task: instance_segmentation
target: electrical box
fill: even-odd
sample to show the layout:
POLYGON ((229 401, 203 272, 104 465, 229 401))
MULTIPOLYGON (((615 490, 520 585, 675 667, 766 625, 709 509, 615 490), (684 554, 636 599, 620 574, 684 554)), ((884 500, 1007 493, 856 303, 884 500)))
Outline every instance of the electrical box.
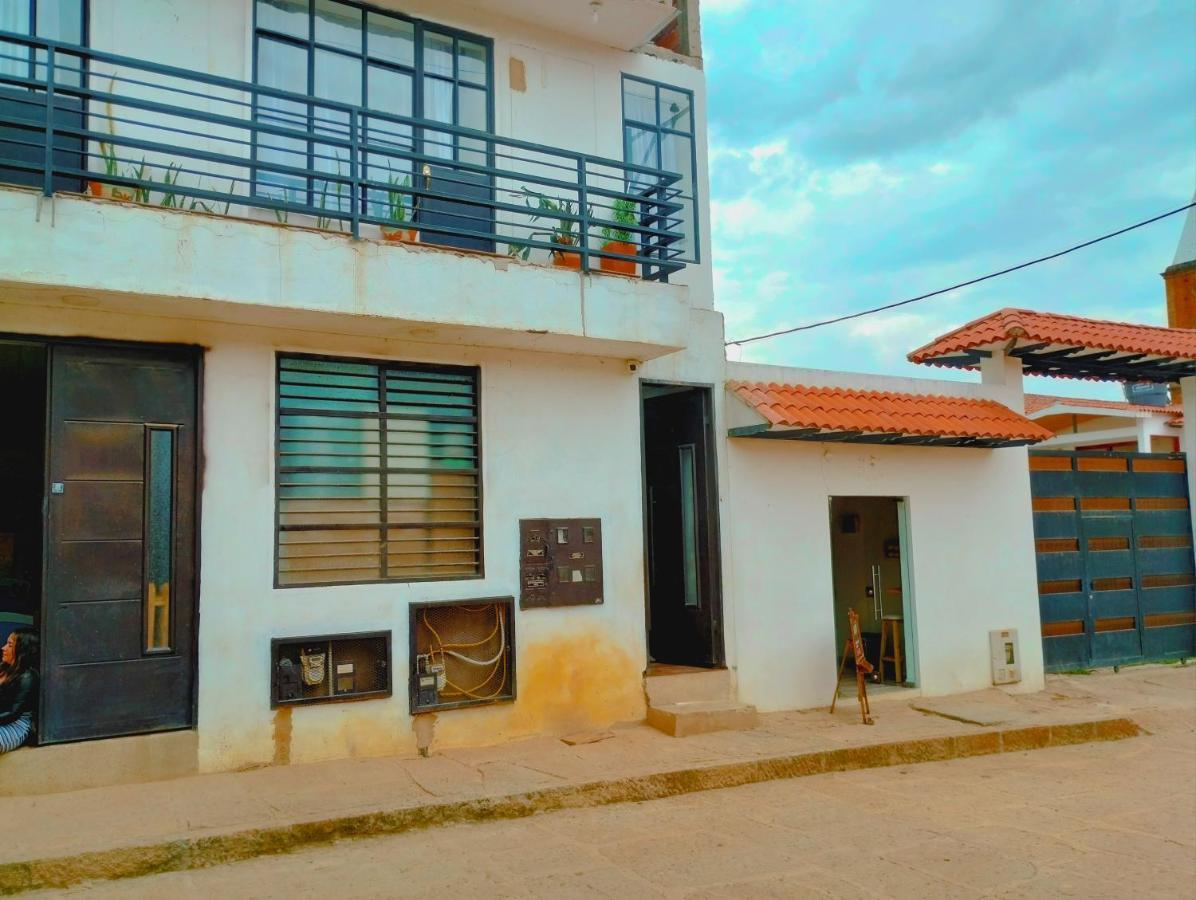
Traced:
POLYGON ((597 518, 577 518, 573 519, 534 519, 520 520, 520 608, 558 607, 601 604, 603 600, 603 576, 601 524, 597 518))
POLYGON ((387 696, 391 695, 390 648, 391 632, 375 632, 273 639, 271 643, 272 685, 271 706, 301 704, 387 696))
POLYGON ((459 601, 415 603, 409 604, 411 637, 410 652, 410 707, 412 714, 514 700, 515 686, 514 597, 492 597, 459 601))
POLYGON ((1020 651, 1016 629, 990 631, 990 648, 993 684, 997 685, 1021 682, 1020 651))

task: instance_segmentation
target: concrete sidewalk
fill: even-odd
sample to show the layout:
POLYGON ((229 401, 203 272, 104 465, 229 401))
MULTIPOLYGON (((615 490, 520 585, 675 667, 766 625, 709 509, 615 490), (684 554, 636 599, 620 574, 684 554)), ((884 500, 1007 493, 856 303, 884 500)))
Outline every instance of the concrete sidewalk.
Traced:
POLYGON ((365 759, 273 768, 38 796, 0 798, 0 816, 11 824, 0 859, 0 892, 69 885, 83 880, 200 867, 347 837, 394 832, 446 822, 522 816, 545 810, 650 798, 821 772, 985 754, 1131 736, 1157 718, 1190 704, 1196 688, 1196 667, 1156 666, 1082 676, 1051 676, 1045 693, 1013 696, 997 690, 937 700, 884 697, 873 704, 875 726, 862 726, 852 697, 831 717, 825 709, 765 715, 754 731, 715 733, 677 740, 642 726, 618 727, 611 739, 572 747, 556 739, 537 739, 487 748, 442 751, 426 759, 365 759))

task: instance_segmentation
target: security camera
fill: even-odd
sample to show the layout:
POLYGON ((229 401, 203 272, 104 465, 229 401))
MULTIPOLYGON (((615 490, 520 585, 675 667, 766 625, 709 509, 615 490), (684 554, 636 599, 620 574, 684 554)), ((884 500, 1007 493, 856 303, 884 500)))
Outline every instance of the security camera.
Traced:
POLYGON ((641 363, 640 361, 630 359, 625 361, 628 373, 633 374, 639 371, 641 363))

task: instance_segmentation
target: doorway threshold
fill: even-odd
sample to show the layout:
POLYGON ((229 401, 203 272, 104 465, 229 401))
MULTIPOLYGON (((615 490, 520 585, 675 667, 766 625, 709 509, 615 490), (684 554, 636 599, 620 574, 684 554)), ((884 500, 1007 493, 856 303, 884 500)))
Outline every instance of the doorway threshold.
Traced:
MULTIPOLYGON (((888 683, 879 683, 867 682, 868 701, 909 700, 921 698, 923 693, 919 687, 888 683)), ((855 676, 852 675, 841 680, 839 685, 840 693, 840 698, 854 696, 856 688, 855 676)))
POLYGON ((655 677, 701 673, 713 671, 725 670, 726 666, 717 666, 705 667, 654 662, 650 662, 647 667, 645 673, 649 677, 655 677))

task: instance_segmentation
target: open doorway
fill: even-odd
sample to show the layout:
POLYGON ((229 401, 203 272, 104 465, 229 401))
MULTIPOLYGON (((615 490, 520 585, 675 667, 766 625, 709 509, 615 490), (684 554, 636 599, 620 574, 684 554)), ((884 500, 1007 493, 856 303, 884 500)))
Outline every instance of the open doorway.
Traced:
POLYGON ((717 507, 718 500, 711 389, 684 385, 643 383, 641 387, 643 425, 648 647, 650 661, 657 665, 715 667, 723 665, 723 643, 717 507))
MULTIPOLYGON (((832 497, 830 503, 830 519, 833 573, 836 652, 840 653, 849 636, 848 609, 853 608, 858 615, 866 657, 875 666, 873 680, 895 689, 916 687, 917 683, 917 653, 915 644, 911 580, 909 576, 905 501, 888 497, 832 497)), ((849 672, 849 680, 854 683, 854 672, 849 672)))
POLYGON ((42 511, 46 437, 47 349, 41 344, 0 341, 0 382, 5 399, 6 436, 0 443, 0 646, 17 629, 40 630, 43 557, 42 511))

